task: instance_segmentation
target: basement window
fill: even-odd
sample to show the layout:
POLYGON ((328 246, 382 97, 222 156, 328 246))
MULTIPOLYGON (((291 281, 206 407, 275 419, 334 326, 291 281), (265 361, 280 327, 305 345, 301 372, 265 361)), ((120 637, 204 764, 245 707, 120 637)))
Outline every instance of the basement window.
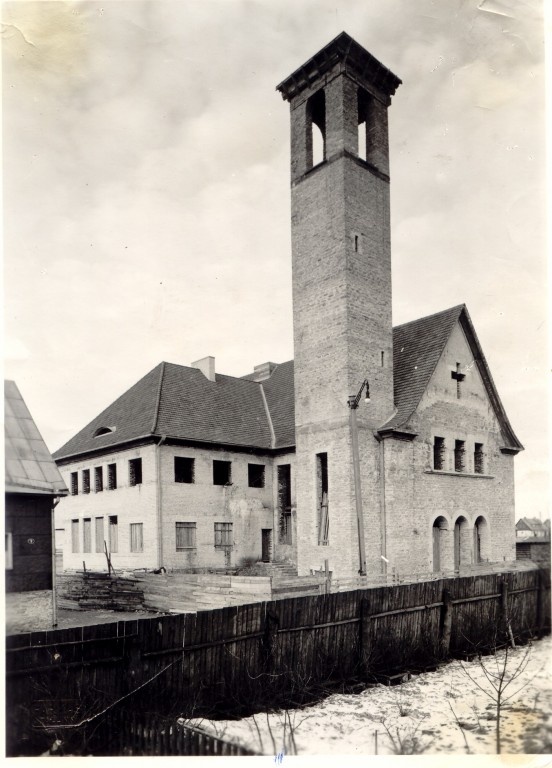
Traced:
POLYGON ((103 491, 103 467, 100 466, 95 468, 94 472, 95 476, 95 492, 97 493, 103 491))
POLYGON ((465 472, 465 441, 461 440, 455 440, 454 459, 455 468, 455 472, 465 472))
POLYGON ((78 495, 78 472, 71 472, 71 495, 76 496, 74 495, 78 495))
POLYGON ((85 469, 82 473, 83 494, 89 494, 90 492, 90 471, 89 469, 85 469))
POLYGON ((196 522, 175 522, 176 534, 176 551, 181 551, 196 548, 196 522))
POLYGON ((213 460, 213 484, 222 486, 231 484, 231 462, 227 461, 213 460))
POLYGON ((479 474, 484 474, 484 461, 483 444, 479 443, 474 443, 474 473, 479 474))
POLYGON ((135 553, 139 553, 143 552, 143 523, 131 523, 130 526, 130 552, 135 553))
POLYGON ((174 479, 176 483, 194 483, 194 459, 185 457, 175 456, 174 459, 174 479))
POLYGON ((434 437, 433 454, 433 468, 436 470, 444 470, 445 466, 445 438, 436 436, 434 437))
POLYGON ((227 549, 232 547, 233 543, 233 523, 229 522, 214 522, 214 544, 215 548, 227 549))
POLYGON ((316 472, 317 494, 318 518, 318 545, 329 545, 329 519, 328 496, 328 458, 327 453, 320 453, 316 455, 316 472))
POLYGON ((117 465, 114 463, 108 465, 107 469, 108 479, 108 490, 113 490, 117 488, 117 465))
POLYGON ((248 464, 248 486, 252 488, 265 488, 265 465, 253 464, 248 464))
POLYGON ((142 484, 142 458, 136 458, 129 460, 129 482, 130 486, 134 486, 142 484))

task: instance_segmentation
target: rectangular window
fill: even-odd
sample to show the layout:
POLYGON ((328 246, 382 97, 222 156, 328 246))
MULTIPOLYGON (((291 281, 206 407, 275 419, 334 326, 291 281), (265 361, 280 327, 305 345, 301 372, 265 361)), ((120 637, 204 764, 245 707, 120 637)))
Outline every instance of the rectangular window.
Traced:
POLYGON ((231 483, 231 462, 214 460, 213 463, 213 485, 225 485, 231 483))
POLYGON ((94 473, 95 477, 95 492, 97 493, 103 491, 103 467, 95 467, 94 473))
POLYGON ((142 458, 136 458, 129 460, 129 482, 130 486, 134 486, 142 484, 142 458))
POLYGON ((445 470, 445 438, 434 436, 433 455, 433 469, 438 470, 445 470))
POLYGON ((176 551, 180 551, 188 549, 192 549, 196 547, 196 522, 175 522, 176 530, 176 551))
POLYGON ((465 441, 461 440, 455 440, 454 459, 456 472, 465 472, 465 441))
POLYGON ((483 444, 479 443, 474 443, 474 472, 480 474, 484 474, 484 461, 483 444))
POLYGON ((96 553, 100 553, 104 552, 104 517, 95 517, 95 549, 96 553))
POLYGON ((91 518, 83 518, 83 552, 87 553, 91 551, 91 518))
POLYGON ((256 488, 265 488, 265 465, 255 464, 248 464, 248 483, 249 487, 256 488))
POLYGON ((130 552, 136 553, 143 552, 143 523, 135 523, 130 525, 130 552))
POLYGON ((174 474, 175 482, 180 483, 187 483, 189 484, 194 483, 194 459, 192 458, 174 456, 174 474))
POLYGON ((117 465, 114 463, 108 465, 107 469, 108 477, 108 490, 113 490, 117 488, 117 465))
POLYGON ((316 455, 316 470, 317 488, 318 510, 318 545, 328 545, 329 541, 329 518, 328 495, 328 460, 327 453, 321 453, 316 455))
POLYGON ((13 570, 13 545, 12 532, 5 532, 5 570, 13 570))
POLYGON ((118 516, 109 516, 108 520, 109 524, 109 549, 110 553, 118 553, 118 516))
POLYGON ((278 480, 278 501, 279 523, 279 540, 281 544, 292 544, 291 509, 291 466, 287 464, 278 466, 277 470, 278 480))
POLYGON ((78 495, 78 472, 72 472, 71 475, 71 495, 78 495))
POLYGON ((71 522, 71 532, 72 552, 77 554, 80 550, 79 545, 79 520, 74 518, 71 522))
POLYGON ((90 469, 86 469, 82 471, 82 480, 83 494, 90 494, 90 469))
POLYGON ((225 522, 214 522, 214 535, 215 539, 214 542, 215 548, 231 548, 233 544, 233 524, 225 522))

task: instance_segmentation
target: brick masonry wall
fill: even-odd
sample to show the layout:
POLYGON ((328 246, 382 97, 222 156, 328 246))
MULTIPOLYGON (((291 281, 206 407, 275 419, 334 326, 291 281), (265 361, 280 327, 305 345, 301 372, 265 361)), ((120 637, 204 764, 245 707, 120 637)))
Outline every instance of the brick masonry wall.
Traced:
POLYGON ((16 634, 22 632, 45 630, 52 628, 53 617, 52 606, 52 590, 36 590, 32 591, 7 593, 5 599, 5 628, 6 634, 16 634))
MULTIPOLYGON (((67 487, 71 490, 71 472, 79 471, 79 495, 63 498, 56 508, 56 529, 63 528, 63 565, 66 570, 81 569, 84 559, 87 569, 102 570, 107 568, 102 542, 100 552, 96 552, 95 517, 103 517, 103 539, 108 540, 108 516, 118 516, 118 551, 112 554, 113 565, 117 568, 157 567, 156 497, 156 446, 146 445, 133 449, 110 453, 96 459, 80 461, 59 467, 67 487), (143 523, 143 552, 130 552, 130 523, 143 523), (129 459, 142 458, 142 484, 134 486, 129 485, 129 459), (91 518, 91 552, 83 552, 83 518, 91 518), (107 490, 107 464, 117 464, 117 489, 107 490), (79 552, 72 552, 71 522, 74 518, 79 520, 79 552), (94 489, 94 468, 103 466, 104 491, 96 493, 94 489), (90 469, 91 479, 91 489, 89 494, 82 494, 82 469, 90 469)), ((58 547, 62 542, 55 542, 58 547)))
POLYGON ((221 567, 239 565, 243 558, 261 558, 262 546, 262 529, 271 530, 274 543, 273 482, 272 459, 267 456, 228 451, 210 451, 178 446, 161 446, 161 455, 163 528, 163 564, 168 568, 201 567, 221 567), (196 548, 177 552, 175 526, 176 522, 196 522, 196 548), (227 558, 225 550, 214 548, 214 522, 232 522, 234 547, 227 558), (195 480, 193 484, 174 482, 174 459, 175 455, 194 459, 195 480), (213 485, 213 459, 231 462, 232 486, 213 485), (249 488, 248 483, 248 463, 265 465, 265 484, 263 488, 249 488))
MULTIPOLYGON (((239 565, 243 558, 262 558, 262 529, 272 531, 272 555, 278 556, 276 505, 275 467, 279 463, 293 463, 294 453, 274 458, 267 455, 163 445, 159 448, 151 444, 132 450, 111 453, 91 461, 79 461, 60 468, 66 483, 71 487, 71 473, 77 471, 79 475, 79 494, 62 500, 56 509, 56 528, 57 546, 63 548, 63 567, 67 570, 82 569, 82 560, 90 570, 105 570, 107 566, 103 552, 96 552, 95 518, 103 518, 104 539, 108 540, 108 517, 114 515, 118 518, 118 552, 112 553, 112 564, 119 569, 155 568, 161 565, 171 569, 195 567, 223 567, 239 565), (234 545, 228 559, 225 551, 214 547, 214 522, 233 522, 234 545), (176 522, 196 522, 196 548, 176 551, 176 522), (174 456, 188 457, 194 460, 194 483, 175 483, 174 456), (232 462, 232 486, 213 485, 213 463, 214 459, 232 462), (144 552, 130 553, 130 523, 144 523, 144 552), (265 488, 249 488, 248 483, 248 463, 265 465, 265 488), (129 486, 128 460, 142 457, 142 485, 129 486), (91 518, 91 552, 83 552, 83 518, 91 518), (107 490, 107 464, 117 464, 117 490, 107 490), (79 520, 79 552, 72 553, 71 522, 74 518, 79 520), (94 468, 101 465, 104 470, 104 491, 94 492, 94 468), (91 470, 91 493, 82 494, 82 469, 91 470), (158 553, 158 502, 162 513, 162 546, 158 553), (157 485, 158 453, 162 485, 157 485)), ((282 556, 294 559, 293 547, 285 547, 282 556)), ((292 490, 294 481, 294 472, 292 467, 292 490)))
MULTIPOLYGON (((359 439, 365 466, 377 473, 379 449, 371 431, 391 415, 393 408, 389 194, 388 181, 356 157, 358 146, 357 85, 347 77, 328 78, 325 87, 326 109, 326 162, 302 177, 305 167, 302 146, 308 131, 308 111, 301 97, 292 104, 292 236, 297 456, 296 461, 298 565, 300 576, 322 566, 325 559, 336 576, 355 575, 359 569, 358 542, 347 397, 356 393, 367 376, 374 394, 372 409, 359 412, 359 439), (330 537, 328 546, 318 546, 317 517, 316 453, 328 453, 330 537)), ((379 537, 379 489, 373 473, 364 482, 363 494, 370 517, 366 535, 379 537)), ((383 106, 372 113, 378 125, 371 135, 376 147, 372 159, 387 171, 387 126, 383 106)))
POLYGON ((462 547, 465 565, 473 561, 473 528, 476 520, 482 516, 487 527, 482 537, 481 556, 493 562, 515 560, 514 489, 513 456, 500 453, 502 442, 499 425, 476 366, 471 364, 472 355, 459 325, 453 332, 427 390, 411 423, 418 436, 413 442, 384 440, 386 476, 387 550, 390 565, 405 573, 433 570, 433 522, 440 516, 446 521, 446 528, 442 533, 446 549, 442 568, 453 568, 453 532, 456 519, 465 518, 462 547), (446 446, 445 470, 433 471, 433 442, 435 436, 444 437, 446 446), (454 443, 457 439, 466 441, 466 472, 454 472, 454 443), (474 473, 473 453, 475 441, 484 445, 484 474, 474 473), (457 398, 456 381, 450 377, 458 361, 466 371, 466 378, 461 384, 461 398, 457 398))

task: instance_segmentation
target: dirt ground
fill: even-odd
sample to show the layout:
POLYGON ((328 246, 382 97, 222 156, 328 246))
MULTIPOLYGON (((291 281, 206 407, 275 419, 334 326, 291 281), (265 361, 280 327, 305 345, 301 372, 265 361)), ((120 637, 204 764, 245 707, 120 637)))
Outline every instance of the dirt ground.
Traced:
POLYGON ((139 611, 133 612, 126 612, 106 610, 89 610, 83 611, 63 609, 58 609, 57 622, 57 629, 61 629, 122 621, 127 621, 146 618, 152 618, 161 614, 154 612, 139 611))

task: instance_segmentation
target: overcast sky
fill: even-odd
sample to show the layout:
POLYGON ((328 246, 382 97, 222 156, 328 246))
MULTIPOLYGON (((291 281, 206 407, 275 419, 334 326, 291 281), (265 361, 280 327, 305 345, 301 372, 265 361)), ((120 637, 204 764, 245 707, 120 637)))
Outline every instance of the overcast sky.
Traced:
POLYGON ((161 360, 187 365, 205 355, 215 355, 217 372, 241 376, 263 361, 283 362, 293 357, 292 336, 289 174, 289 106, 274 89, 277 84, 344 29, 403 80, 390 109, 391 195, 394 324, 466 302, 513 428, 527 449, 516 459, 517 515, 546 514, 546 295, 544 169, 544 31, 539 0, 173 0, 93 2, 8 2, 3 5, 3 64, 6 377, 15 379, 51 451, 56 449, 161 360))

